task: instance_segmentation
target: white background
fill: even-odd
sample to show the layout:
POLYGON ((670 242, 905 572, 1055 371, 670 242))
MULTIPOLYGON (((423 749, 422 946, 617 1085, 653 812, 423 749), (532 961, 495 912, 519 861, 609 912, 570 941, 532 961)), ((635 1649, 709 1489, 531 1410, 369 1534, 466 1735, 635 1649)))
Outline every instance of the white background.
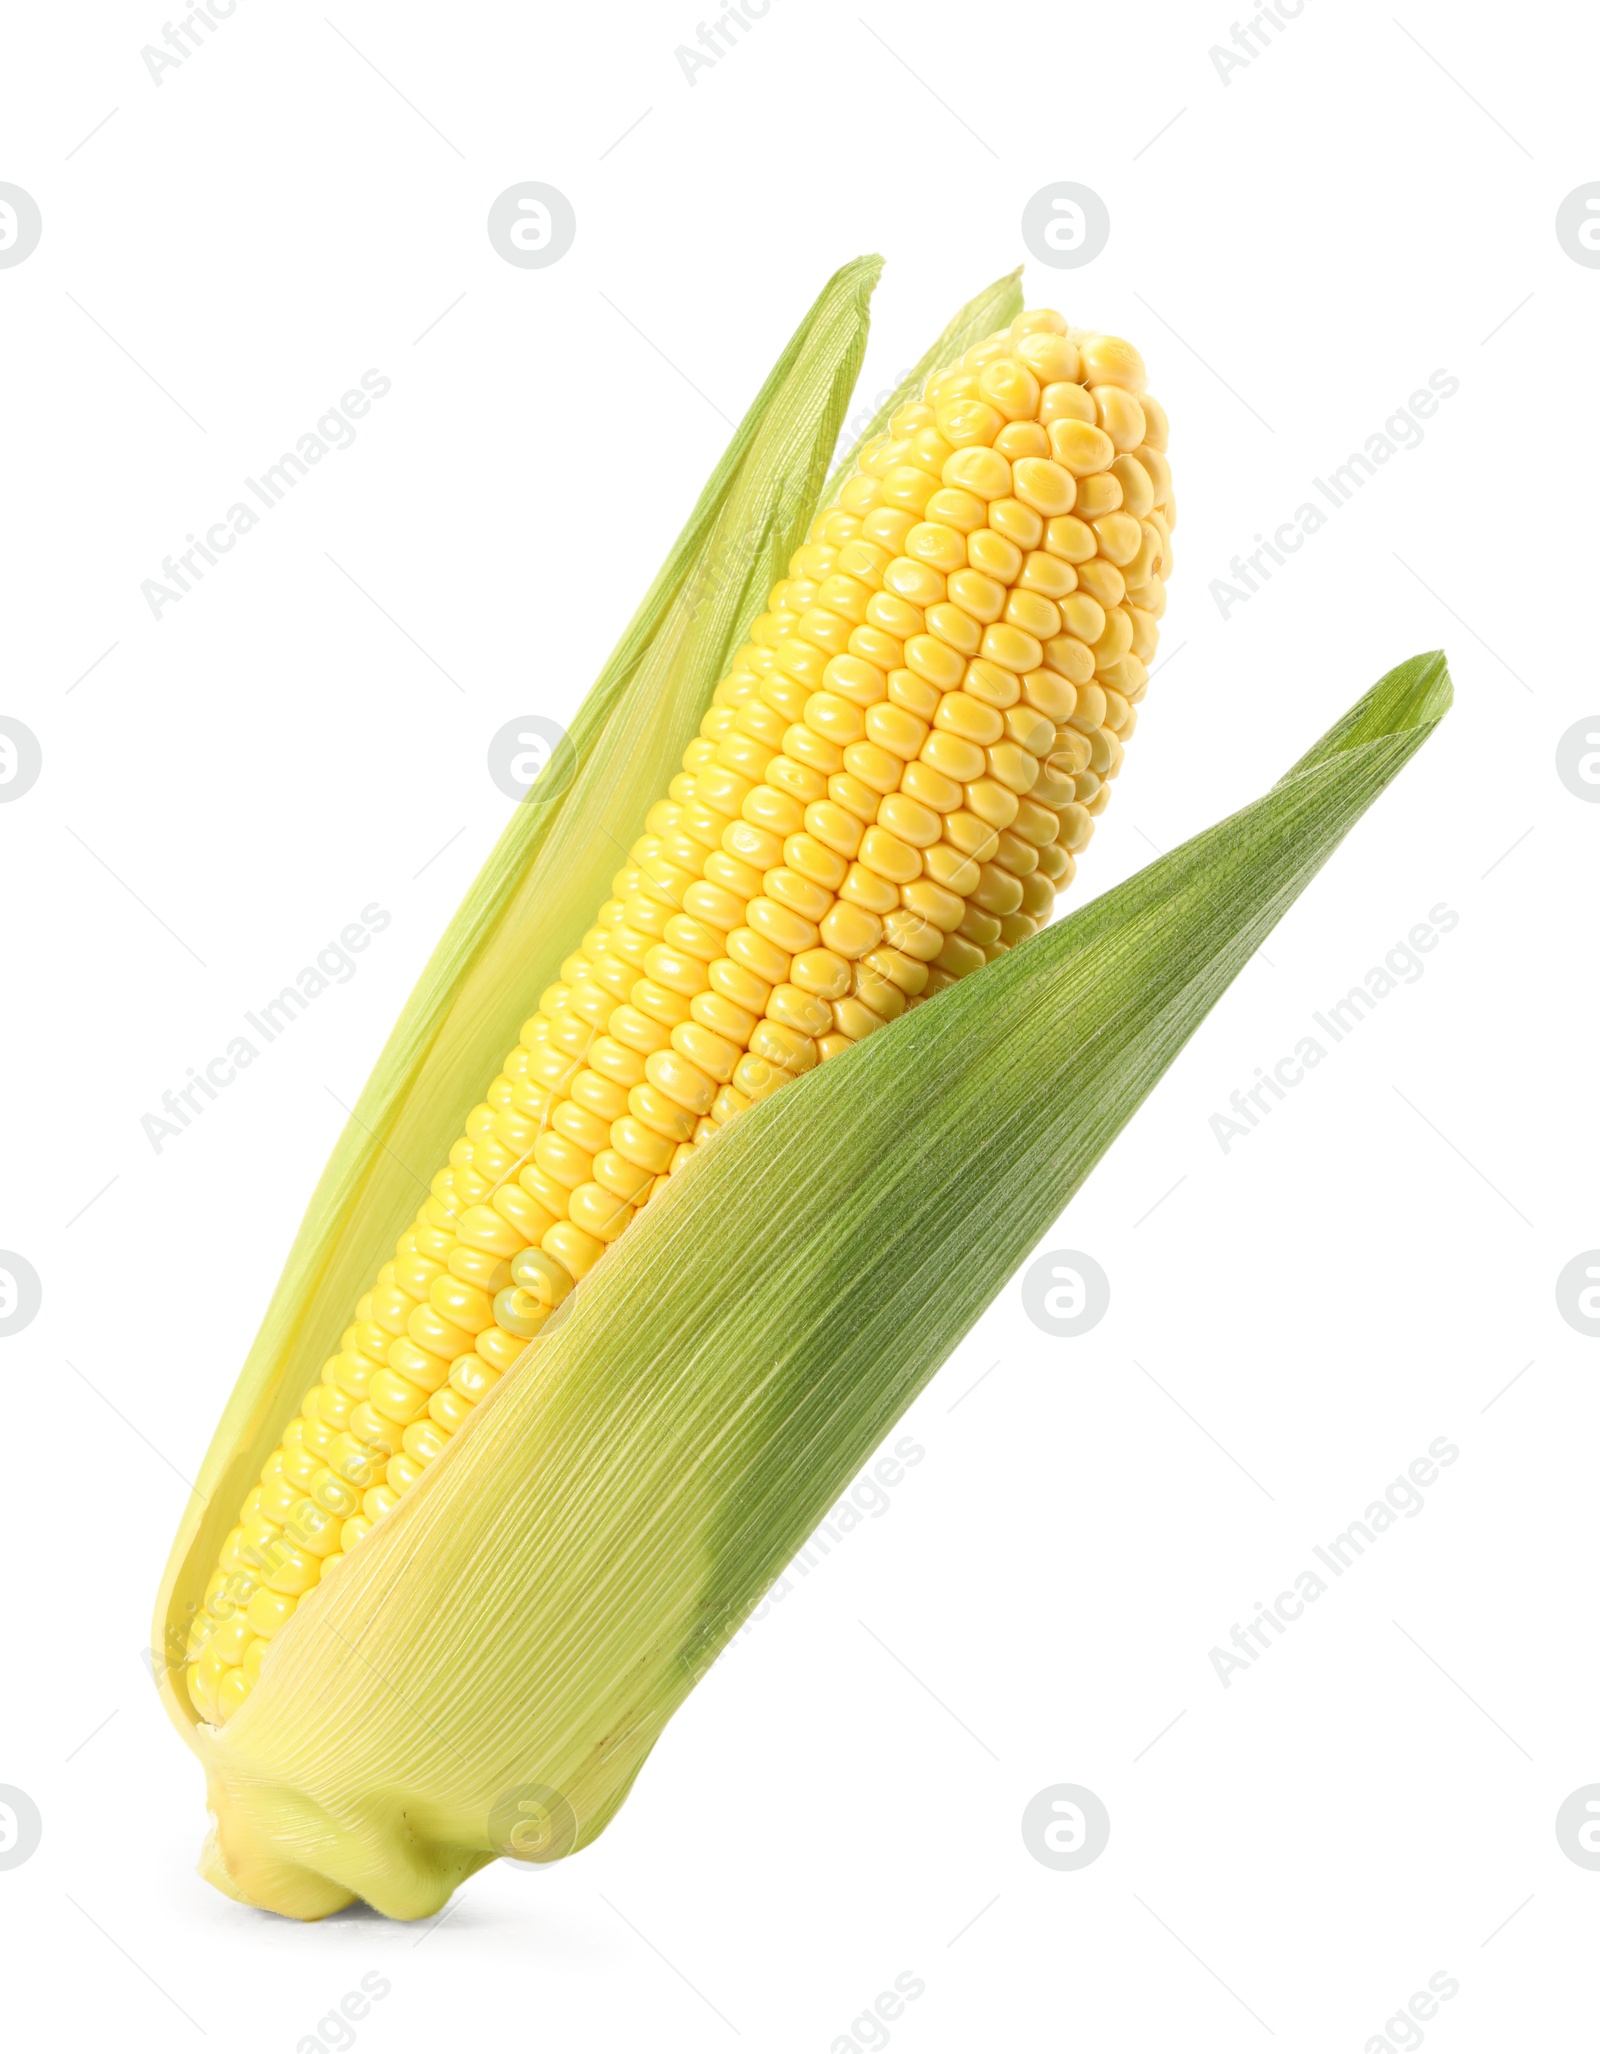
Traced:
POLYGON ((1556 779, 1557 740, 1600 702, 1585 617, 1592 557, 1597 276, 1557 245, 1558 202, 1593 177, 1594 24, 1562 8, 1513 38, 1489 7, 1314 1, 1225 85, 1210 58, 1229 8, 839 7, 780 0, 715 67, 684 78, 694 9, 244 5, 157 87, 138 55, 162 18, 98 3, 14 13, 0 94, 1 174, 39 201, 44 240, 0 281, 5 354, 5 696, 45 752, 39 784, 0 815, 9 944, 0 1237, 43 1276, 40 1317, 4 1342, 6 1629, 0 1777, 39 1804, 43 1845, 0 1881, 11 2043, 284 2049, 339 2043, 329 2010, 369 1972, 392 1985, 352 2034, 372 2054, 482 2040, 536 2048, 836 2050, 877 2038, 862 2012, 906 1970, 927 1988, 886 2031, 904 2054, 991 2047, 1129 2049, 1585 2046, 1599 1880, 1557 1846, 1556 1806, 1600 1773, 1592 1625, 1597 1347, 1558 1316, 1555 1275, 1600 1238, 1593 1193, 1593 862, 1600 817, 1556 779), (1394 661, 1444 645, 1457 709, 1266 944, 1043 1246, 1089 1250, 1113 1280, 1109 1316, 1080 1341, 1047 1341, 1009 1288, 905 1421, 926 1456, 832 1556, 742 1636, 672 1726, 603 1840, 552 1872, 485 1871, 435 1926, 406 1929, 354 1911, 307 1929, 232 1905, 195 1877, 204 1794, 141 1666, 151 1598, 182 1501, 320 1167, 418 969, 507 816, 483 752, 508 718, 569 715, 682 523, 727 434, 825 276, 862 249, 888 256, 861 397, 889 384, 968 294, 1021 259, 1024 202, 1060 178, 1105 196, 1112 240, 1087 270, 1029 269, 1029 300, 1137 340, 1169 412, 1181 517, 1161 671, 1078 894, 1097 892, 1261 790, 1394 661), (393 381, 360 430, 189 595, 153 620, 139 586, 372 367, 393 381), (155 1153, 139 1121, 370 901, 394 916, 359 964, 180 1137, 155 1153), (1224 621, 1208 584, 1441 368, 1460 392, 1268 585, 1224 621), (1300 1622, 1224 1689, 1208 1655, 1441 1434, 1460 1457, 1300 1622), (1225 1154, 1207 1123, 1441 901, 1460 924, 1288 1100, 1225 1154), (485 236, 490 201, 530 177, 571 197, 578 239, 553 269, 512 269, 485 236), (1107 1853, 1079 1873, 1041 1867, 1019 1832, 1027 1800, 1063 1781, 1097 1791, 1113 1821, 1107 1853), (1384 2025, 1439 1970, 1460 1987, 1424 2028, 1384 2025))

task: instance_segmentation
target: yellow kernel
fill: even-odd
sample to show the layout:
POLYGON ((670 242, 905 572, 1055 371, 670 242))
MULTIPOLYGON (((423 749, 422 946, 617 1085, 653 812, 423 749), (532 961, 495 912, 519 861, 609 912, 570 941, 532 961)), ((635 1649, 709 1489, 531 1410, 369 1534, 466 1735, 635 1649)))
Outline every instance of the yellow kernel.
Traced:
POLYGON ((1094 645, 1097 672, 1115 666, 1131 649, 1132 627, 1126 609, 1117 606, 1107 613, 1105 631, 1094 645))
MULTIPOLYGON (((748 913, 749 931, 773 949, 789 956, 816 945, 817 931, 814 923, 765 895, 751 903, 748 913)), ((783 981, 775 976, 770 982, 783 981)))
POLYGON ((814 1039, 777 1021, 764 1020, 759 1023, 752 1040, 752 1054, 788 1073, 797 1075, 814 1066, 817 1059, 814 1039))
POLYGON ((1065 334, 1036 332, 1022 337, 1014 344, 1014 353, 1047 392, 1050 385, 1064 380, 1075 380, 1079 374, 1079 358, 1077 349, 1065 334))
POLYGON ((863 741, 846 749, 846 768, 874 792, 880 795, 897 788, 902 768, 901 760, 874 742, 863 741))
POLYGON ((1004 717, 1009 738, 1036 758, 1043 759, 1053 751, 1055 723, 1028 705, 1011 708, 1004 717))
POLYGON ((1064 417, 1052 423, 1049 432, 1052 451, 1056 461, 1078 479, 1107 470, 1116 454, 1114 446, 1104 431, 1088 423, 1064 417))
POLYGON ((865 731, 863 716, 859 707, 829 691, 818 691, 808 700, 805 712, 805 726, 826 739, 842 745, 860 739, 865 731))
POLYGON ((1131 393, 1115 383, 1099 383, 1093 389, 1097 423, 1108 435, 1119 452, 1132 452, 1144 442, 1146 433, 1145 415, 1139 401, 1131 393))
POLYGON ((938 729, 928 735, 922 747, 921 760, 960 785, 983 774, 984 762, 982 751, 974 742, 943 729, 938 729))
POLYGON ((1121 485, 1114 472, 1109 470, 1083 480, 1079 488, 1076 510, 1078 516, 1093 525, 1100 517, 1120 508, 1122 498, 1121 485))
POLYGON ((979 390, 984 400, 1011 421, 1029 418, 1037 412, 1040 394, 1039 382, 1026 365, 1008 357, 1002 357, 984 367, 979 376, 979 390))
POLYGON ((1125 589, 1123 573, 1109 559, 1097 558, 1078 568, 1079 588, 1107 610, 1121 602, 1125 589))
POLYGON ((1037 759, 1014 741, 998 742, 986 752, 991 777, 1010 792, 1020 797, 1031 791, 1037 781, 1039 766, 1037 759))
POLYGON ((965 789, 968 810, 998 832, 1010 827, 1018 814, 1019 796, 992 777, 984 777, 968 784, 965 789))
POLYGON ((1072 381, 1050 381, 1042 391, 1039 417, 1048 430, 1058 420, 1075 420, 1093 425, 1096 419, 1096 410, 1092 396, 1080 382, 1072 381))
POLYGON ((1120 566, 1133 561, 1139 550, 1141 539, 1140 524, 1128 513, 1112 513, 1093 523, 1102 555, 1115 565, 1120 566))
POLYGON ((920 966, 926 966, 938 952, 942 944, 943 932, 914 908, 906 905, 888 913, 884 922, 886 939, 895 950, 920 966))
POLYGON ((920 749, 929 729, 927 721, 920 721, 903 707, 869 707, 867 714, 867 732, 879 747, 908 763, 920 749))
POLYGON ((950 599, 975 621, 986 623, 999 619, 1007 596, 1005 584, 970 568, 964 568, 951 574, 948 583, 950 599))
POLYGON ((1020 686, 1015 674, 988 660, 978 659, 968 665, 962 687, 969 695, 987 705, 1002 709, 1015 703, 1020 695, 1020 686))
POLYGON ((1043 647, 1036 638, 1021 628, 1002 622, 989 626, 984 633, 982 646, 984 658, 1017 675, 1038 668, 1043 660, 1043 647))
POLYGON ((864 836, 861 851, 861 862, 876 875, 896 884, 910 881, 921 873, 922 860, 917 848, 890 831, 887 826, 874 826, 864 836))
POLYGON ((1120 485, 1122 510, 1142 522, 1155 506, 1155 494, 1153 482, 1148 471, 1136 456, 1124 453, 1113 461, 1112 474, 1120 485))
POLYGON ((813 1037, 825 1031, 830 1024, 831 1016, 827 1002, 791 983, 776 986, 768 1006, 767 1019, 791 1028, 804 1035, 813 1037))
POLYGON ((1081 642, 1092 646, 1104 631, 1106 610, 1084 590, 1067 595, 1058 603, 1064 626, 1070 634, 1081 642))
POLYGON ((965 912, 964 900, 926 876, 900 888, 903 906, 943 933, 954 932, 965 912))
POLYGON ((931 496, 926 504, 926 517, 929 522, 948 527, 968 536, 984 528, 987 518, 987 504, 971 492, 957 488, 943 487, 931 496))
POLYGON ((1009 595, 1004 612, 1004 619, 1007 624, 1022 631, 1041 644, 1055 636, 1061 629, 1061 617, 1055 604, 1041 594, 1026 590, 1015 590, 1009 595))
MULTIPOLYGON (((827 891, 835 890, 845 875, 848 865, 846 858, 807 832, 789 836, 784 846, 786 867, 813 884, 827 891)), ((797 910, 806 911, 801 905, 797 910)))
POLYGON ((1020 590, 1037 593, 1052 600, 1058 598, 1077 588, 1079 574, 1072 564, 1055 555, 1042 551, 1037 551, 1029 554, 1021 570, 1019 582, 1020 590))
POLYGON ((854 990, 851 995, 867 1006, 885 1023, 896 1018, 906 1009, 906 994, 890 979, 867 970, 858 965, 854 990))
POLYGON ((682 1023, 672 1030, 673 1048, 699 1072, 718 1083, 727 1083, 744 1051, 744 1039, 728 1038, 697 1022, 682 1023))
POLYGON ((537 1166, 563 1190, 569 1191, 581 1183, 589 1180, 592 1174, 592 1156, 563 1136, 549 1132, 540 1135, 535 1145, 534 1155, 537 1166))
MULTIPOLYGON (((939 523, 924 522, 913 528, 906 538, 906 553, 909 558, 940 573, 947 573, 962 566, 966 560, 965 539, 957 530, 939 523)), ((979 455, 985 452, 959 452, 951 460, 952 465, 958 463, 963 454, 979 455)))
POLYGON ((981 865, 979 881, 972 894, 973 902, 994 915, 1001 916, 1014 912, 1023 904, 1023 888, 1022 883, 994 863, 981 865))
MULTIPOLYGON (((830 901, 830 889, 815 883, 796 870, 784 865, 767 873, 765 881, 765 900, 807 921, 819 920, 830 901)), ((753 917, 763 902, 757 901, 750 908, 753 917)))
POLYGON ((369 1393, 369 1402, 387 1418, 403 1426, 424 1409, 427 1393, 390 1369, 383 1369, 374 1376, 369 1393))
MULTIPOLYGON (((574 1192, 571 1207, 571 1221, 574 1226, 607 1244, 619 1237, 633 1217, 633 1206, 594 1181, 580 1187, 574 1192)), ((415 1452, 408 1438, 407 1445, 411 1452, 415 1452)))
POLYGON ((1108 383, 1117 385, 1134 395, 1143 393, 1146 382, 1146 370, 1140 353, 1128 342, 1115 336, 1095 335, 1086 337, 1078 345, 1084 383, 1092 387, 1108 383))
POLYGON ((1008 587, 1016 581, 1023 559, 1022 552, 1015 542, 989 528, 984 528, 969 535, 967 544, 968 562, 973 570, 1008 587))
POLYGON ((1043 456, 1021 458, 1013 467, 1015 497, 1047 518, 1063 515, 1071 511, 1076 503, 1078 488, 1074 474, 1061 464, 1043 456))
POLYGON ((1012 489, 1012 467, 1008 460, 992 448, 973 447, 955 451, 943 468, 943 482, 946 487, 960 490, 984 502, 992 502, 1009 496, 1012 489))
POLYGON ((1022 551, 1030 551, 1039 545, 1045 530, 1044 518, 1035 510, 1014 497, 994 501, 989 508, 989 528, 1022 551))
POLYGON ((1003 731, 1003 722, 999 712, 962 692, 952 692, 942 700, 936 717, 937 725, 965 740, 984 746, 998 740, 1003 731))
POLYGON ((906 767, 901 789, 903 793, 942 814, 958 808, 961 803, 960 782, 951 778, 926 759, 926 743, 923 757, 906 767))
POLYGON ((972 892, 978 882, 979 870, 977 863, 950 844, 943 841, 926 851, 925 862, 928 875, 941 885, 964 898, 972 892))
POLYGON ((927 982, 926 966, 892 946, 885 945, 869 953, 857 966, 857 975, 867 969, 892 983, 907 997, 919 997, 927 982))
MULTIPOLYGON (((892 560, 885 574, 885 591, 877 595, 876 614, 880 630, 901 636, 919 631, 923 623, 914 610, 944 599, 946 591, 943 573, 921 557, 903 555, 892 560), (900 603, 900 612, 895 610, 895 601, 900 603)), ((936 536, 954 533, 941 523, 929 523, 936 536)), ((937 539, 926 543, 926 547, 939 551, 937 539)))
POLYGON ((862 863, 853 864, 840 893, 840 900, 882 917, 898 905, 898 886, 882 877, 862 863))
POLYGON ((830 911, 822 923, 821 936, 832 952, 853 961, 878 946, 884 932, 881 918, 863 908, 841 899, 830 911))
POLYGON ((251 1631, 262 1640, 268 1640, 286 1624, 296 1608, 297 1596, 261 1585, 252 1597, 247 1608, 246 1617, 251 1631))
POLYGON ((930 607, 927 612, 927 627, 933 637, 964 656, 975 653, 981 641, 981 627, 961 606, 946 603, 930 607))
POLYGON ((920 515, 938 482, 924 471, 909 465, 900 465, 890 470, 881 481, 882 500, 886 505, 920 515))
POLYGON ((936 417, 938 432, 955 448, 991 444, 1005 422, 1005 416, 982 399, 960 399, 940 408, 936 417))
POLYGON ((925 723, 932 720, 941 695, 941 688, 907 668, 890 673, 889 696, 893 703, 925 723))
POLYGON ((996 438, 993 446, 997 452, 1013 463, 1022 458, 1048 458, 1050 452, 1047 431, 1038 421, 1030 419, 1008 423, 996 438))
MULTIPOLYGON (((848 960, 830 949, 819 949, 800 953, 794 960, 791 972, 793 982, 803 990, 827 1001, 843 995, 849 990, 851 973, 848 960)), ((871 829, 863 844, 875 834, 881 834, 881 830, 871 829)))
POLYGON ((857 998, 848 998, 835 1003, 832 1010, 837 1029, 852 1042, 862 1040, 886 1023, 881 1018, 857 998))
POLYGON ((940 814, 902 792, 890 795, 881 802, 879 809, 879 824, 890 834, 909 846, 920 850, 939 840, 942 831, 940 814))
POLYGON ((576 1278, 581 1278, 593 1268, 605 1251, 605 1243, 564 1219, 548 1232, 541 1245, 560 1260, 576 1278))

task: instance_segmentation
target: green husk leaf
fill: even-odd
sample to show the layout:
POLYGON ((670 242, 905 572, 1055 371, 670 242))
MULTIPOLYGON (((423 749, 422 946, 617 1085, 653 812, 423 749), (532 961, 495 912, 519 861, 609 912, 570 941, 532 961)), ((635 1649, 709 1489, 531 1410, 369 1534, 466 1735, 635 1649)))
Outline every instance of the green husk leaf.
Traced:
POLYGON ((567 741, 510 820, 423 972, 325 1169, 196 1482, 163 1579, 155 1622, 156 1669, 170 1714, 186 1733, 196 1716, 166 1665, 180 1663, 187 1629, 239 1505, 406 1222, 412 1218, 460 1131, 461 1119, 603 902, 648 809, 665 791, 729 658, 811 521, 865 349, 869 302, 882 259, 864 256, 841 268, 819 294, 733 436, 674 547, 573 721, 567 741))
POLYGON ((1358 818, 1433 730, 1452 697, 1443 657, 1430 653, 1390 673, 1267 794, 909 1016, 743 1115, 655 1201, 411 1491, 273 1641, 259 1686, 220 1734, 200 1730, 217 1830, 205 1870, 220 1887, 300 1917, 318 1917, 356 1895, 400 1918, 435 1912, 462 1879, 501 1851, 508 1804, 556 1821, 553 1854, 590 1841, 615 1811, 668 1718, 842 1489, 1071 1197, 1225 989, 1358 818))
POLYGON ((850 475, 865 444, 883 432, 897 408, 919 398, 928 377, 956 360, 968 349, 1011 322, 1022 309, 1021 266, 978 293, 954 316, 935 343, 895 389, 837 465, 824 488, 824 500, 831 498, 850 475))

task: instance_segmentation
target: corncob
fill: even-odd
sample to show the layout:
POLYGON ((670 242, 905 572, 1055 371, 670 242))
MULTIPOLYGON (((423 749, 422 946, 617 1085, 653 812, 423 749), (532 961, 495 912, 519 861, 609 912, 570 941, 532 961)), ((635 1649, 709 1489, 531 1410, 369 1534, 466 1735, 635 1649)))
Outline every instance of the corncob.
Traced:
POLYGON ((535 1011, 331 1359, 240 1510, 188 1642, 187 1690, 203 1719, 222 1724, 255 1685, 272 1634, 417 1479, 642 1206, 738 1112, 992 960, 1043 925, 1092 833, 1138 716, 1164 605, 1174 517, 1165 420, 1133 347, 1036 310, 979 344, 898 411, 808 536, 713 696, 712 707, 590 931, 535 1011))

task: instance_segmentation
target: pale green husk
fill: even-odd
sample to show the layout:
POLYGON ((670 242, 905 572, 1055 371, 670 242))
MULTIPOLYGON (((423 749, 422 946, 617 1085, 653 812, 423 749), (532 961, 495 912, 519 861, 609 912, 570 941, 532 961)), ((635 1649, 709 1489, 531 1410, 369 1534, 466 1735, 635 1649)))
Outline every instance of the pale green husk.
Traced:
POLYGON ((843 1487, 1059 1212, 1223 991, 1346 832, 1431 732, 1451 701, 1443 657, 1418 656, 1389 674, 1265 796, 881 1033, 740 1117, 644 1214, 412 1490, 274 1641, 260 1685, 221 1733, 197 1733, 217 1826, 205 1870, 222 1888, 298 1917, 318 1917, 356 1896, 399 1918, 427 1915, 498 1851, 509 1797, 536 1786, 546 1815, 571 1823, 552 1851, 583 1845, 606 1825, 673 1710, 843 1487))

